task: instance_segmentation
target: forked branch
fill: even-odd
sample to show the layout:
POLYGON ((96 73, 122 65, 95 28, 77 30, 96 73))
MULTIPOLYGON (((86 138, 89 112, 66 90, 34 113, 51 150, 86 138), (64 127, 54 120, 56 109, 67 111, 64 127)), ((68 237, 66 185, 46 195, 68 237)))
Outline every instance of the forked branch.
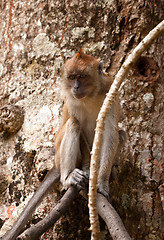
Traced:
MULTIPOLYGON (((21 234, 22 231, 26 223, 27 223, 35 209, 43 199, 46 193, 41 190, 45 187, 45 183, 47 188, 47 193, 53 185, 59 181, 59 173, 54 167, 47 175, 34 195, 31 199, 18 219, 11 230, 4 236, 3 240, 12 240, 16 239, 19 240, 23 240, 27 239, 34 240, 38 239, 41 235, 54 225, 54 224, 66 211, 80 190, 75 186, 69 188, 62 198, 57 204, 51 212, 42 220, 36 224, 26 230, 21 234), (44 192, 44 194, 41 193, 44 192)), ((119 236, 128 236, 128 233, 127 233, 123 224, 120 218, 117 213, 111 205, 106 199, 105 197, 98 193, 97 206, 98 204, 98 211, 99 215, 103 218, 107 225, 110 233, 113 239, 119 240, 119 236)), ((121 240, 129 239, 128 237, 126 238, 121 240)))
POLYGON ((17 240, 23 240, 27 239, 34 240, 38 239, 42 234, 52 227, 57 220, 65 213, 69 206, 72 202, 76 196, 79 191, 79 189, 78 188, 74 186, 75 187, 70 187, 58 203, 54 208, 44 219, 40 221, 36 224, 29 228, 20 235, 18 236, 17 240))
POLYGON ((30 218, 31 218, 32 214, 36 208, 47 194, 51 189, 54 185, 56 183, 59 181, 59 174, 58 172, 54 167, 47 175, 44 180, 39 187, 32 197, 23 211, 17 220, 14 224, 12 228, 7 232, 3 238, 3 240, 15 240, 17 236, 21 233, 24 227, 30 218), (46 192, 45 190, 46 188, 46 192))
MULTIPOLYGON (((76 196, 79 191, 80 190, 75 187, 75 186, 69 188, 62 198, 50 213, 42 220, 36 224, 29 228, 20 235, 18 236, 17 240, 35 240, 39 238, 42 234, 52 227, 55 223, 66 211, 76 196)), ((105 222, 111 235, 113 239, 118 240, 129 240, 131 239, 126 230, 117 212, 116 211, 103 195, 99 194, 98 193, 97 200, 98 214, 100 215, 105 222)))

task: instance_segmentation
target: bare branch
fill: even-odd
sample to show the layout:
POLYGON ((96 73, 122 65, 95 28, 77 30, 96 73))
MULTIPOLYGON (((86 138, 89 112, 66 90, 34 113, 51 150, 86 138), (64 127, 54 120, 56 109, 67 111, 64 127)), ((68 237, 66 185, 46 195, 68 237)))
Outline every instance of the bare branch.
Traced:
MULTIPOLYGON (((75 186, 69 188, 62 198, 54 208, 50 214, 49 214, 42 220, 36 224, 29 228, 16 238, 18 239, 16 240, 28 240, 26 239, 34 240, 38 239, 42 234, 52 227, 57 220, 65 213, 68 208, 68 207, 74 199, 79 191, 75 186)), ((98 213, 102 218, 105 222, 111 235, 113 239, 118 240, 129 240, 131 239, 126 230, 118 214, 112 206, 106 199, 103 195, 99 194, 98 193, 97 200, 97 205, 98 213)))
POLYGON ((51 189, 54 185, 56 183, 59 181, 59 174, 58 172, 54 167, 47 175, 44 180, 39 187, 30 200, 25 208, 21 214, 18 219, 13 226, 12 229, 7 232, 3 238, 3 240, 15 240, 17 236, 21 233, 24 227, 32 215, 36 208, 51 189), (46 188, 46 192, 45 190, 46 188))
POLYGON ((68 208, 68 207, 72 202, 78 193, 79 191, 79 189, 75 186, 71 187, 70 187, 58 203, 50 213, 42 220, 36 224, 29 228, 20 235, 18 236, 17 240, 23 240, 27 239, 34 240, 38 239, 42 234, 52 227, 57 220, 65 213, 68 208))
POLYGON ((105 222, 107 226, 111 236, 113 239, 114 240, 131 240, 131 239, 124 226, 121 219, 116 211, 113 207, 107 200, 103 195, 98 193, 97 196, 97 209, 98 213, 102 218, 105 222))
POLYGON ((101 147, 104 128, 104 123, 107 115, 116 96, 119 88, 126 75, 131 67, 137 60, 140 56, 148 47, 152 42, 154 40, 164 31, 164 20, 160 23, 151 31, 149 33, 139 44, 132 52, 125 61, 118 72, 110 89, 105 99, 102 107, 98 116, 95 135, 92 150, 90 170, 89 191, 89 202, 88 204, 89 208, 90 222, 91 226, 90 228, 92 232, 91 239, 94 240, 98 240, 99 236, 99 225, 96 204, 97 188, 96 190, 97 182, 97 176, 99 161, 101 147))

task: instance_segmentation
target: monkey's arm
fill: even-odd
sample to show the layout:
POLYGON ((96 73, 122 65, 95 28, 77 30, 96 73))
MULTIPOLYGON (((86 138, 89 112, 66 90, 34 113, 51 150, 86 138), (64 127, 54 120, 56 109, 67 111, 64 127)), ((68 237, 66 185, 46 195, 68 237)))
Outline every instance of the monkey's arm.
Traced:
POLYGON ((5 240, 15 240, 17 236, 21 233, 24 227, 32 215, 36 208, 40 203, 42 200, 48 193, 54 185, 55 183, 59 181, 59 174, 58 172, 54 167, 47 175, 44 180, 41 184, 37 190, 34 194, 21 214, 18 219, 13 226, 11 230, 8 231, 2 239, 5 240))
POLYGON ((61 176, 60 175, 60 180, 64 188, 66 189, 73 185, 76 185, 82 188, 84 188, 87 182, 89 177, 87 173, 77 168, 80 160, 81 160, 80 145, 80 125, 78 121, 75 117, 70 117, 67 121, 62 127, 59 132, 56 139, 56 153, 55 162, 57 167, 60 172, 61 176))

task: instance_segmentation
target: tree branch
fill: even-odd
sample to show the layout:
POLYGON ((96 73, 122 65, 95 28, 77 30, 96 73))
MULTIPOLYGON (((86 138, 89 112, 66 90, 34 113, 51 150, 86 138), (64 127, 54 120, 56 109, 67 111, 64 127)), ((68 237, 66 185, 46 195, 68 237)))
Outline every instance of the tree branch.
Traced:
POLYGON ((113 239, 114 240, 131 240, 131 239, 128 233, 125 228, 121 219, 116 211, 113 207, 102 194, 98 193, 97 196, 97 209, 98 213, 105 222, 107 226, 111 236, 113 239))
POLYGON ((68 208, 68 207, 72 202, 80 190, 75 186, 71 187, 70 187, 58 203, 50 213, 42 220, 36 224, 26 230, 20 235, 18 236, 17 240, 23 240, 27 239, 34 240, 38 239, 42 234, 52 227, 57 220, 65 213, 68 208))
MULTIPOLYGON (((42 234, 52 227, 59 218, 65 213, 68 208, 68 207, 74 199, 79 191, 79 189, 78 188, 74 186, 75 187, 70 187, 58 203, 50 213, 42 220, 36 224, 26 230, 20 235, 17 238, 17 240, 35 240, 39 238, 42 234)), ((115 210, 112 206, 103 195, 99 194, 98 193, 97 200, 97 205, 98 213, 102 218, 105 222, 111 235, 114 240, 131 240, 131 239, 126 230, 119 216, 115 210)))
POLYGON ((15 240, 17 236, 21 233, 24 227, 32 215, 32 214, 36 208, 51 189, 54 185, 56 183, 59 181, 59 174, 58 172, 54 167, 46 176, 45 178, 32 197, 23 211, 17 220, 14 224, 12 228, 7 232, 3 238, 3 240, 15 240))
POLYGON ((164 31, 164 20, 160 23, 151 31, 149 33, 139 44, 132 52, 125 61, 118 72, 110 89, 105 99, 102 107, 98 116, 96 127, 95 135, 92 149, 90 169, 89 192, 89 204, 88 202, 89 210, 90 222, 91 226, 90 228, 92 232, 91 237, 92 240, 98 240, 99 238, 99 224, 96 206, 97 187, 97 176, 99 161, 101 147, 104 129, 104 125, 107 115, 116 96, 119 88, 126 75, 133 64, 137 61, 140 56, 148 47, 152 42, 154 40, 164 31))

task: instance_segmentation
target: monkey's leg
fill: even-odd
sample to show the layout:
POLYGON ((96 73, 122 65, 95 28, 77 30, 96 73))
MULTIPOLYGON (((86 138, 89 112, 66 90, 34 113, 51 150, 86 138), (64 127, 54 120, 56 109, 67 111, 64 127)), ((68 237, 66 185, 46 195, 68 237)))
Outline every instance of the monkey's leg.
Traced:
POLYGON ((81 162, 81 166, 82 170, 88 173, 88 177, 89 175, 90 162, 91 154, 90 156, 91 148, 92 147, 90 147, 88 142, 84 134, 85 133, 81 133, 80 138, 80 145, 81 157, 82 161, 81 162))
POLYGON ((111 172, 112 167, 114 163, 115 158, 118 147, 119 141, 118 131, 110 121, 106 123, 105 129, 107 129, 108 130, 104 131, 103 142, 101 151, 100 162, 98 177, 98 192, 99 192, 104 195, 108 200, 109 198, 109 179, 111 172))
POLYGON ((118 131, 119 137, 119 143, 117 148, 117 152, 116 152, 114 164, 117 164, 119 155, 122 147, 126 140, 126 138, 127 136, 125 131, 124 130, 120 130, 118 131))
POLYGON ((66 189, 72 185, 82 186, 80 188, 84 188, 88 179, 88 178, 87 174, 83 171, 77 168, 79 164, 78 160, 81 160, 80 145, 80 127, 79 123, 76 118, 72 117, 66 122, 65 126, 65 130, 63 138, 61 142, 59 155, 60 157, 60 167, 61 179, 60 179, 62 183, 64 188, 66 188, 66 189))
POLYGON ((115 167, 117 164, 118 166, 118 160, 120 152, 121 149, 123 145, 126 140, 126 132, 124 130, 120 130, 118 131, 119 137, 119 142, 117 150, 115 157, 113 167, 112 165, 111 175, 113 180, 117 180, 118 181, 117 171, 115 167))

